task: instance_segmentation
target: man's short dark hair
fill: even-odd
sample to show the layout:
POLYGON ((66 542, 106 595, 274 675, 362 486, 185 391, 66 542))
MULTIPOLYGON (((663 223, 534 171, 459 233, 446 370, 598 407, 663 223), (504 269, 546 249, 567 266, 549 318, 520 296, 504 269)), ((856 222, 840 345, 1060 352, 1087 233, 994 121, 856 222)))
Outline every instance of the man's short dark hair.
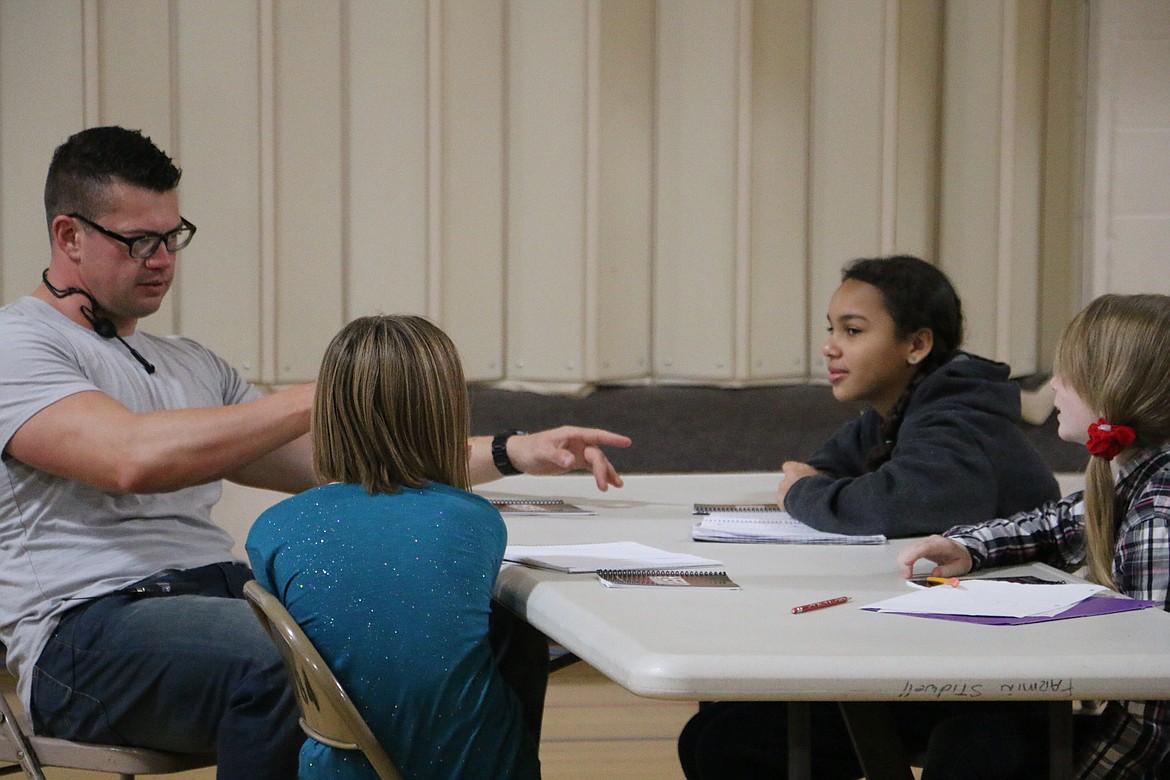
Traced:
POLYGON ((84 130, 73 135, 55 150, 46 179, 44 198, 47 222, 51 225, 53 219, 59 214, 80 213, 96 219, 113 205, 106 201, 107 187, 117 181, 161 193, 176 189, 182 172, 168 156, 140 131, 114 126, 103 126, 84 130))

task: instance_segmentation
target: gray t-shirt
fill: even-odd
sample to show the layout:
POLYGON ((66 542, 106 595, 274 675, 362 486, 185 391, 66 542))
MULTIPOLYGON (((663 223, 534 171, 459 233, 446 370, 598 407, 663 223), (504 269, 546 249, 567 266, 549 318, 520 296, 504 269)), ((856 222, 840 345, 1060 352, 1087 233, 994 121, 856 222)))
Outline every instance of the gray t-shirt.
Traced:
POLYGON ((233 559, 233 538, 210 520, 210 511, 223 492, 219 481, 166 493, 144 494, 112 493, 31 468, 10 456, 6 449, 14 433, 37 412, 74 393, 98 390, 137 412, 232 405, 261 395, 223 360, 190 339, 136 333, 125 339, 157 368, 151 376, 116 339, 105 339, 77 324, 38 298, 24 297, 0 309, 0 444, 4 449, 0 474, 0 639, 7 648, 7 666, 18 676, 20 696, 28 706, 32 668, 65 610, 164 570, 196 567, 233 559))

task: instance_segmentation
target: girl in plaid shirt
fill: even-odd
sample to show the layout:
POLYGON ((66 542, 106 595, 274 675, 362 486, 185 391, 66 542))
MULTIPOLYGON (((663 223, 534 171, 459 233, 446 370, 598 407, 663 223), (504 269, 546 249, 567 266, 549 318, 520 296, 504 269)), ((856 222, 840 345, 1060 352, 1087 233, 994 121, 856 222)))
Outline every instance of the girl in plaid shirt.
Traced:
MULTIPOLYGON (((1031 511, 980 524, 959 526, 915 543, 898 556, 903 576, 910 576, 915 561, 925 558, 937 564, 934 575, 958 576, 975 569, 1038 560, 1069 570, 1086 565, 1089 578, 1137 599, 1157 600, 1170 610, 1170 352, 1164 343, 1170 331, 1170 295, 1102 295, 1068 325, 1057 351, 1054 375, 1060 437, 1085 444, 1091 453, 1085 490, 1031 511)), ((1035 711, 1021 706, 1019 717, 960 716, 937 725, 933 734, 922 780, 1031 778, 1046 762, 1042 729, 1037 728, 1035 711)), ((1078 718, 1076 778, 1153 778, 1170 749, 1170 701, 1110 701, 1099 718, 1078 718)))

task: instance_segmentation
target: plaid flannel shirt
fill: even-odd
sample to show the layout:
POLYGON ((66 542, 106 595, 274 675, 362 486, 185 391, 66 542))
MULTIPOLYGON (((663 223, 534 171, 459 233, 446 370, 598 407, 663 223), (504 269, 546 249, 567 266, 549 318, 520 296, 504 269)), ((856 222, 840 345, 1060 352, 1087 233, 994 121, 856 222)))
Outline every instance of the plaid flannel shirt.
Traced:
MULTIPOLYGON (((1170 444, 1141 452, 1122 466, 1117 478, 1118 510, 1123 510, 1112 571, 1119 590, 1132 598, 1160 601, 1168 610, 1170 590, 1170 444)), ((953 527, 945 534, 969 548, 975 569, 1038 560, 1070 571, 1084 563, 1084 505, 1079 492, 1034 510, 983 524, 953 527)), ((1094 742, 1083 747, 1077 759, 1076 777, 1080 780, 1112 778, 1152 778, 1170 748, 1170 701, 1109 701, 1098 722, 1094 742)))

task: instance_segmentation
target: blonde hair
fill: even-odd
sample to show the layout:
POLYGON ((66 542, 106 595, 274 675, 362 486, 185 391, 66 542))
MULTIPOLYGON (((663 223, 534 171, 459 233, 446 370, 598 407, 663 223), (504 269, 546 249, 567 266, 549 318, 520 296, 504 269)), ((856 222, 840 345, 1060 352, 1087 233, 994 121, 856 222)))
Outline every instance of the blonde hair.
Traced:
MULTIPOLYGON (((1170 441, 1170 351, 1165 347, 1170 328, 1170 296, 1153 294, 1124 295, 1108 294, 1094 300, 1068 324, 1057 349, 1054 371, 1084 402, 1110 424, 1130 426, 1136 433, 1134 448, 1154 447, 1170 441)), ((1098 583, 1113 586, 1113 565, 1119 525, 1113 472, 1107 459, 1093 456, 1086 469, 1085 508, 1085 545, 1090 577, 1098 583)))
POLYGON ((464 376, 457 350, 445 332, 422 317, 412 316, 368 316, 350 322, 330 341, 319 374, 312 419, 313 465, 322 480, 359 484, 369 493, 394 493, 402 487, 420 487, 431 481, 466 490, 469 486, 468 458, 469 406, 464 376))

